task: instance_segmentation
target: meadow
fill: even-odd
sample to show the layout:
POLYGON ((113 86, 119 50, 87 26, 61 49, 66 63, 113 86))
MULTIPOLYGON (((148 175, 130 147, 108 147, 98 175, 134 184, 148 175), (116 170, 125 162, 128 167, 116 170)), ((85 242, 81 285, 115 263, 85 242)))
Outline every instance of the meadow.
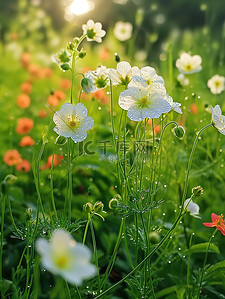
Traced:
POLYGON ((129 1, 114 1, 118 11, 123 11, 124 15, 120 20, 112 17, 111 22, 104 20, 93 10, 85 17, 75 22, 67 15, 69 23, 57 32, 52 17, 39 2, 19 0, 11 23, 3 26, 1 45, 0 100, 1 105, 0 190, 1 205, 0 272, 1 298, 144 298, 186 299, 213 298, 225 298, 225 225, 224 221, 225 151, 225 91, 225 24, 217 23, 217 32, 213 22, 219 19, 219 12, 224 10, 219 0, 215 9, 206 1, 198 4, 199 13, 203 16, 203 23, 193 28, 167 30, 171 24, 163 15, 166 5, 142 1, 143 7, 134 5, 133 20, 126 20, 125 7, 129 7, 129 1), (151 13, 158 26, 145 25, 151 13))

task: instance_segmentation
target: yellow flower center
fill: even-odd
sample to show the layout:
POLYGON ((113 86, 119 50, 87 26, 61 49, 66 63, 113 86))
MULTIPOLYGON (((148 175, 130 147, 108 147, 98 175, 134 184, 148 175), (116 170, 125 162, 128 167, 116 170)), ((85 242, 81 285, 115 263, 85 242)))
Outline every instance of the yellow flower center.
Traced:
POLYGON ((57 258, 56 263, 57 267, 61 268, 65 268, 67 266, 68 262, 68 258, 65 256, 61 256, 57 258))
POLYGON ((190 71, 192 68, 193 67, 189 64, 188 63, 185 67, 186 71, 190 71))
POLYGON ((150 85, 154 82, 148 79, 146 79, 146 84, 148 85, 150 85))
POLYGON ((214 85, 215 83, 215 87, 219 87, 221 85, 220 81, 215 81, 214 85))
POLYGON ((148 97, 147 96, 140 99, 140 103, 141 107, 146 107, 148 103, 148 97))
POLYGON ((73 116, 72 114, 72 116, 68 118, 68 126, 73 129, 75 128, 79 128, 78 127, 80 123, 80 119, 76 116, 73 116))

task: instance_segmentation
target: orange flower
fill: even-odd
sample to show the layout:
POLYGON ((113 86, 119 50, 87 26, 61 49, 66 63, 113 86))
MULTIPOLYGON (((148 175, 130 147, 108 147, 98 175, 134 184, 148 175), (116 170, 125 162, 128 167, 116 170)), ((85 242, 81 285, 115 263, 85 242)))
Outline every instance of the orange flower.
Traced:
POLYGON ((224 217, 223 214, 219 215, 217 215, 214 213, 212 213, 211 216, 212 222, 210 223, 204 223, 202 224, 208 227, 215 227, 220 231, 221 231, 222 234, 225 235, 225 224, 223 218, 224 217))
POLYGON ((19 118, 17 121, 17 123, 16 132, 23 135, 24 134, 28 134, 26 133, 30 132, 33 127, 33 120, 28 118, 19 118))
POLYGON ((22 137, 22 138, 19 144, 21 147, 30 146, 34 145, 35 143, 35 141, 29 136, 26 136, 22 137))
POLYGON ((24 68, 28 68, 28 67, 30 63, 31 57, 29 53, 26 52, 22 54, 20 59, 21 63, 24 68))
POLYGON ((26 94, 20 94, 17 99, 17 105, 21 108, 23 109, 29 107, 30 105, 31 100, 30 97, 26 94))
POLYGON ((69 90, 71 87, 71 81, 67 79, 61 79, 60 83, 60 87, 65 90, 69 90))
POLYGON ((25 159, 23 160, 22 161, 22 162, 17 165, 16 168, 18 171, 29 172, 31 168, 31 165, 29 161, 25 159))
POLYGON ((49 95, 47 99, 47 101, 49 105, 54 107, 58 106, 59 102, 58 98, 57 97, 53 95, 49 95))
POLYGON ((17 150, 15 149, 11 150, 8 150, 4 155, 4 162, 8 165, 10 166, 15 165, 21 162, 22 160, 21 161, 21 156, 17 150))
POLYGON ((47 68, 42 69, 42 77, 46 78, 50 78, 51 77, 53 73, 52 69, 45 67, 47 68))
POLYGON ((18 34, 15 32, 14 31, 11 35, 12 40, 17 40, 18 38, 18 34))
POLYGON ((25 82, 21 84, 20 88, 23 93, 30 94, 32 91, 32 86, 29 82, 25 82))
POLYGON ((99 57, 102 61, 106 61, 110 59, 110 55, 109 50, 106 46, 102 51, 101 53, 100 51, 99 57))
POLYGON ((41 118, 45 118, 47 114, 48 113, 44 110, 40 110, 39 113, 39 117, 41 118))
POLYGON ((32 64, 33 65, 29 65, 28 70, 31 75, 37 79, 41 78, 42 74, 41 69, 38 65, 32 64))
MULTIPOLYGON (((62 155, 59 155, 55 154, 54 156, 53 163, 53 167, 58 166, 64 158, 62 155)), ((50 169, 52 164, 52 159, 53 155, 50 155, 47 160, 47 163, 39 168, 42 170, 45 169, 50 169)))
POLYGON ((194 103, 192 103, 190 107, 190 109, 191 113, 195 115, 198 114, 198 108, 196 104, 194 103))
POLYGON ((60 101, 60 100, 64 100, 66 97, 65 93, 64 92, 59 90, 55 90, 54 92, 54 96, 60 101))

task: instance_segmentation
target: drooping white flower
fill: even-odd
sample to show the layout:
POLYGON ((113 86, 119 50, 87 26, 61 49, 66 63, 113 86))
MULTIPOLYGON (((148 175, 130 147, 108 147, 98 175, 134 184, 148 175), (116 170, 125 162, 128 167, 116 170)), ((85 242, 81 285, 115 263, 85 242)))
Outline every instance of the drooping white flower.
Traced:
POLYGON ((211 93, 215 94, 219 94, 223 91, 225 90, 225 77, 218 75, 214 75, 213 77, 208 80, 207 85, 210 89, 211 93))
POLYGON ((109 68, 108 70, 105 66, 101 66, 97 68, 96 71, 89 71, 85 73, 86 83, 87 84, 82 84, 83 89, 85 93, 95 92, 99 89, 102 89, 108 86, 109 84, 109 75, 108 77, 109 68))
POLYGON ((94 121, 91 117, 87 116, 87 109, 83 104, 79 103, 75 106, 69 103, 64 103, 61 107, 60 111, 55 112, 53 116, 53 120, 56 125, 57 126, 53 129, 58 135, 63 136, 68 138, 70 137, 75 143, 80 142, 86 139, 87 135, 86 131, 92 128, 94 121))
POLYGON ((128 62, 124 61, 117 63, 117 69, 109 69, 109 77, 111 80, 113 85, 121 85, 127 87, 127 86, 130 82, 132 78, 137 72, 136 67, 131 67, 131 66, 128 62))
POLYGON ((172 97, 167 94, 165 99, 168 101, 171 106, 171 109, 180 114, 182 114, 182 110, 180 109, 181 103, 175 102, 173 101, 172 97))
POLYGON ((176 64, 176 66, 180 72, 180 73, 185 74, 190 74, 195 73, 201 71, 202 67, 201 65, 202 61, 202 60, 201 56, 197 55, 191 56, 190 54, 186 53, 182 53, 179 59, 177 59, 176 64))
POLYGON ((212 122, 215 128, 217 128, 219 132, 223 134, 224 136, 225 134, 225 116, 223 115, 222 114, 221 109, 219 105, 217 105, 213 108, 212 106, 212 122))
POLYGON ((184 73, 183 75, 181 72, 177 77, 178 82, 183 86, 188 86, 189 84, 189 79, 185 77, 184 73))
POLYGON ((60 50, 60 51, 52 56, 52 61, 58 65, 62 70, 69 70, 71 67, 72 60, 72 56, 67 50, 63 49, 60 50))
POLYGON ((52 273, 59 275, 69 282, 77 285, 81 285, 83 280, 91 277, 96 274, 96 267, 90 263, 91 253, 88 247, 80 243, 78 243, 73 239, 69 233, 62 229, 54 231, 50 240, 50 242, 43 238, 38 239, 36 242, 36 248, 37 252, 41 255, 41 260, 43 267, 52 273))
POLYGON ((94 23, 94 21, 92 20, 88 20, 87 24, 82 25, 83 33, 84 35, 87 34, 87 41, 95 41, 99 43, 103 42, 102 41, 102 37, 104 37, 106 33, 103 29, 102 31, 102 24, 100 22, 94 23))
POLYGON ((164 86, 160 83, 153 83, 150 85, 147 84, 145 79, 141 78, 143 77, 134 76, 128 86, 128 89, 120 93, 119 100, 119 106, 123 109, 128 111, 127 116, 132 120, 136 121, 140 121, 146 118, 158 118, 162 113, 166 113, 171 110, 171 106, 166 99, 166 91, 164 86))
POLYGON ((184 208, 187 208, 187 210, 190 214, 192 216, 196 218, 201 218, 196 215, 199 215, 199 209, 200 209, 198 205, 195 203, 189 198, 186 200, 185 200, 184 204, 184 208))
POLYGON ((133 27, 131 23, 127 22, 124 22, 118 21, 115 25, 113 32, 115 37, 120 41, 125 41, 131 38, 132 34, 133 27))

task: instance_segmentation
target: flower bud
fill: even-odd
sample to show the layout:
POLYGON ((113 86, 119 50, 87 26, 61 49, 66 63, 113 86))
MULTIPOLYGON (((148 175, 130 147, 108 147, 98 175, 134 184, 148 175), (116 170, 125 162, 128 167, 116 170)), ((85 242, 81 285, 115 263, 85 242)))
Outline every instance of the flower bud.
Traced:
POLYGON ((4 179, 4 181, 8 184, 13 184, 17 179, 18 178, 14 175, 11 174, 7 175, 4 179))
POLYGON ((144 10, 142 9, 138 9, 135 16, 135 22, 137 26, 140 26, 142 24, 144 16, 144 10))
POLYGON ((70 68, 69 64, 65 63, 61 65, 61 68, 65 71, 69 70, 70 68))
POLYGON ((160 239, 160 235, 156 232, 150 232, 149 237, 149 239, 152 244, 156 244, 159 243, 160 239))
POLYGON ((86 94, 90 93, 92 89, 92 83, 91 79, 87 78, 83 78, 81 81, 81 85, 83 90, 86 94))
POLYGON ((104 204, 101 202, 96 202, 93 207, 94 211, 94 212, 98 213, 103 211, 104 204))
POLYGON ((27 209, 26 210, 26 221, 30 221, 32 217, 32 210, 33 209, 29 208, 27 209))
POLYGON ((197 187, 192 188, 192 194, 195 196, 201 196, 203 193, 203 188, 201 186, 197 186, 197 187))
POLYGON ((116 62, 120 62, 120 57, 117 53, 113 54, 115 55, 115 60, 116 62))
POLYGON ((177 126, 179 127, 174 127, 172 131, 174 135, 180 139, 184 139, 183 138, 185 134, 185 129, 181 126, 177 126))
POLYGON ((78 44, 80 40, 80 38, 76 37, 73 39, 74 44, 77 45, 78 45, 78 44))
POLYGON ((83 210, 87 213, 91 213, 93 210, 93 205, 89 202, 84 205, 83 206, 83 210))
POLYGON ((75 47, 74 43, 70 42, 69 41, 67 48, 69 50, 73 51, 75 47))
POLYGON ((79 54, 79 58, 81 58, 81 59, 85 57, 86 55, 86 51, 80 51, 79 54))

